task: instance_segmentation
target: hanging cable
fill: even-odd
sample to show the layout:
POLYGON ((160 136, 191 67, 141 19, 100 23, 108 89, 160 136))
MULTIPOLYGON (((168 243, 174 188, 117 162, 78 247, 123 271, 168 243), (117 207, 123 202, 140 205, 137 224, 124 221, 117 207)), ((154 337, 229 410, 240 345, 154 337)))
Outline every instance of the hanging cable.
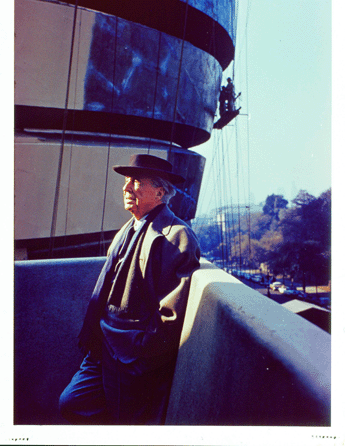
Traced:
POLYGON ((177 110, 177 106, 179 93, 180 83, 180 79, 182 68, 183 55, 184 51, 185 39, 187 23, 188 12, 189 4, 189 0, 186 1, 185 12, 184 23, 183 36, 181 45, 181 49, 179 66, 177 83, 175 101, 174 107, 173 118, 171 129, 171 135, 168 154, 170 158, 171 153, 172 145, 172 143, 174 134, 176 118, 177 110))
MULTIPOLYGON (((236 51, 236 59, 234 56, 233 73, 233 80, 235 80, 235 72, 239 72, 234 68, 243 53, 243 46, 245 43, 245 49, 246 65, 245 69, 246 73, 247 108, 247 115, 248 113, 248 64, 247 60, 248 54, 248 25, 251 5, 249 0, 246 13, 244 31, 245 38, 240 40, 241 44, 235 45, 236 51)), ((236 161, 237 179, 238 213, 238 226, 239 248, 239 262, 240 270, 242 267, 242 252, 241 229, 240 206, 240 190, 239 186, 240 182, 240 165, 242 166, 240 160, 239 143, 238 123, 236 119, 236 161)), ((249 207, 245 206, 245 211, 249 209, 248 216, 246 212, 245 214, 247 218, 249 253, 249 260, 251 261, 252 254, 251 243, 250 199, 250 162, 249 139, 249 125, 247 121, 247 156, 248 196, 249 207)), ((236 13, 238 16, 238 2, 236 2, 236 13)), ((236 19, 236 27, 237 29, 238 22, 236 19)), ((238 34, 238 30, 236 29, 236 34, 238 34)), ((244 181, 244 175, 242 175, 243 179, 244 181)), ((245 192, 245 185, 243 188, 245 192)), ((247 200, 245 197, 245 203, 247 200)))
MULTIPOLYGON (((158 54, 157 55, 156 78, 155 83, 154 97, 152 112, 152 119, 156 118, 155 117, 155 111, 157 94, 158 82, 159 73, 160 69, 160 60, 161 44, 162 34, 159 30, 158 54)), ((152 138, 150 137, 149 141, 148 150, 148 155, 150 152, 152 138)))
MULTIPOLYGON (((249 227, 248 231, 249 237, 249 258, 250 262, 252 262, 251 239, 251 211, 250 204, 251 206, 250 195, 250 154, 249 131, 249 119, 247 119, 247 146, 248 170, 248 194, 249 216, 249 227)), ((246 62, 245 66, 246 76, 246 90, 247 92, 246 103, 247 115, 249 112, 249 99, 248 90, 249 86, 248 73, 248 34, 246 31, 246 37, 245 41, 246 45, 245 57, 246 62)), ((247 25, 246 30, 247 32, 247 25)), ((248 20, 248 15, 247 18, 248 20)))
MULTIPOLYGON (((232 191, 231 180, 232 176, 229 176, 230 194, 230 198, 231 214, 232 232, 233 237, 235 234, 235 229, 234 216, 234 212, 232 195, 232 191)), ((230 155, 228 159, 229 161, 229 174, 230 172, 230 155)), ((231 258, 231 264, 233 263, 231 258)), ((235 245, 234 248, 236 247, 236 244, 233 245, 235 245)))
MULTIPOLYGON (((225 179, 224 176, 224 142, 223 133, 221 132, 218 142, 220 141, 220 144, 218 144, 217 157, 218 162, 217 169, 217 173, 215 177, 215 182, 216 188, 218 192, 219 200, 217 203, 217 214, 219 233, 220 239, 222 268, 224 269, 227 256, 226 224, 225 217, 225 208, 224 193, 226 188, 224 184, 225 179)), ((215 31, 214 29, 215 23, 213 20, 213 27, 211 35, 211 40, 210 44, 214 51, 216 50, 215 31)), ((216 92, 217 97, 219 92, 216 92)))
POLYGON ((223 198, 224 182, 223 175, 224 171, 223 164, 224 154, 223 139, 222 137, 220 149, 218 157, 218 173, 216 179, 216 183, 218 186, 219 195, 218 210, 219 208, 220 225, 219 224, 220 230, 221 252, 222 268, 224 268, 225 247, 224 246, 224 230, 223 226, 224 224, 223 219, 224 205, 223 198))
POLYGON ((49 255, 52 259, 53 255, 54 245, 54 240, 56 232, 56 227, 59 199, 62 167, 64 148, 65 136, 67 124, 68 110, 69 93, 70 89, 71 71, 73 58, 73 54, 75 35, 76 23, 78 7, 78 0, 75 0, 74 13, 71 42, 70 51, 66 92, 64 112, 63 115, 63 123, 62 134, 58 164, 57 178, 56 182, 53 209, 51 228, 50 232, 49 255))
MULTIPOLYGON (((67 198, 65 218, 64 238, 63 249, 64 247, 63 256, 64 258, 66 255, 66 242, 68 226, 69 205, 70 199, 70 195, 71 173, 73 154, 74 133, 72 133, 71 138, 71 144, 69 162, 68 178, 67 193, 67 198)), ((77 92, 78 82, 79 60, 80 42, 81 30, 82 14, 82 10, 79 10, 80 14, 79 26, 78 41, 77 55, 76 70, 76 79, 74 91, 74 105, 72 115, 72 129, 74 129, 76 104, 77 92)))
MULTIPOLYGON (((228 131, 226 127, 224 130, 226 134, 226 141, 228 142, 227 149, 227 156, 224 161, 224 165, 226 169, 227 173, 228 184, 225 184, 226 198, 227 207, 226 214, 226 225, 227 231, 226 231, 228 250, 227 265, 228 271, 231 264, 232 252, 231 229, 231 225, 229 209, 229 203, 231 203, 231 213, 232 211, 232 203, 231 180, 231 175, 230 156, 229 152, 230 148, 230 140, 227 135, 228 131), (230 200, 228 199, 230 194, 230 200)), ((223 134, 223 129, 222 132, 223 134)))
MULTIPOLYGON (((106 203, 108 184, 108 180, 110 160, 110 152, 112 136, 111 128, 109 131, 109 135, 107 153, 107 157, 105 175, 105 182, 103 198, 102 214, 101 223, 101 231, 99 247, 99 255, 103 257, 106 253, 105 245, 106 243, 104 235, 104 227, 105 213, 106 203)), ((115 85, 116 68, 117 60, 117 43, 118 23, 118 19, 119 18, 115 17, 114 40, 114 57, 112 78, 112 82, 113 88, 112 87, 111 106, 111 112, 112 114, 114 109, 115 85)))
MULTIPOLYGON (((216 198, 216 219, 218 231, 221 243, 221 251, 223 267, 224 269, 225 264, 228 268, 231 263, 232 251, 231 233, 234 233, 234 218, 231 185, 231 175, 229 149, 230 137, 228 139, 228 132, 225 127, 221 132, 217 132, 218 140, 213 139, 213 155, 209 176, 213 173, 215 181, 214 182, 214 194, 211 195, 216 198), (229 208, 229 200, 228 191, 230 194, 231 209, 232 231, 231 226, 229 208), (229 191, 228 186, 227 181, 229 181, 229 191), (218 144, 220 140, 222 144, 218 144), (228 170, 226 167, 228 164, 228 170)), ((209 43, 215 46, 215 38, 209 43)), ((203 203, 205 195, 203 195, 201 203, 203 203)), ((219 92, 215 92, 217 96, 219 92)))
POLYGON ((242 267, 242 263, 241 242, 241 231, 240 212, 240 208, 239 179, 239 160, 238 139, 238 129, 237 122, 235 122, 236 136, 236 161, 237 181, 237 186, 238 216, 238 226, 239 246, 239 268, 241 271, 242 267))
POLYGON ((227 131, 225 128, 225 132, 221 131, 222 135, 224 149, 223 154, 224 186, 224 228, 225 250, 225 266, 228 271, 229 267, 229 262, 231 255, 230 225, 229 222, 229 197, 228 195, 229 191, 229 187, 228 183, 230 180, 230 169, 227 168, 227 161, 229 161, 229 147, 227 135, 227 131))
MULTIPOLYGON (((225 127, 221 129, 222 138, 223 146, 223 158, 222 162, 224 174, 224 218, 225 226, 224 230, 225 246, 226 266, 228 271, 231 263, 231 225, 229 215, 229 199, 228 192, 230 193, 231 211, 231 215, 233 216, 232 202, 231 185, 231 171, 229 151, 230 145, 230 139, 228 135, 228 130, 226 125, 225 127), (225 139, 228 144, 224 144, 224 139, 225 139), (226 146, 227 151, 224 150, 226 146)), ((234 78, 234 74, 233 72, 232 78, 234 78)))
MULTIPOLYGON (((252 260, 251 232, 251 219, 250 196, 250 161, 249 138, 249 123, 247 119, 247 124, 246 128, 247 132, 247 186, 248 190, 247 195, 245 192, 246 188, 244 183, 245 179, 244 173, 242 174, 243 184, 244 198, 244 202, 249 204, 245 206, 245 218, 247 223, 248 233, 248 259, 251 264, 252 260)), ((241 39, 240 51, 236 50, 237 57, 234 61, 233 70, 233 78, 235 78, 235 69, 235 64, 243 53, 243 46, 245 46, 245 68, 247 100, 247 116, 248 114, 248 84, 249 86, 248 77, 248 27, 250 7, 251 6, 249 0, 245 18, 244 37, 245 38, 241 39)), ((239 156, 239 164, 243 170, 243 167, 239 156)), ((238 44, 236 47, 239 48, 238 44)))
MULTIPOLYGON (((202 186, 203 184, 203 189, 209 185, 212 179, 211 177, 213 173, 213 168, 215 161, 217 150, 214 149, 218 146, 218 143, 214 141, 214 132, 212 135, 212 146, 213 150, 212 157, 209 170, 208 169, 208 174, 207 178, 203 179, 202 186)), ((201 197, 199 200, 199 204, 200 208, 204 205, 206 195, 202 190, 201 197)), ((212 182, 213 186, 213 190, 212 191, 211 196, 213 196, 216 186, 215 182, 212 182)), ((216 134, 219 140, 220 135, 216 134)), ((214 201, 212 201, 212 204, 214 204, 214 201)), ((210 202, 209 205, 210 207, 210 202)))

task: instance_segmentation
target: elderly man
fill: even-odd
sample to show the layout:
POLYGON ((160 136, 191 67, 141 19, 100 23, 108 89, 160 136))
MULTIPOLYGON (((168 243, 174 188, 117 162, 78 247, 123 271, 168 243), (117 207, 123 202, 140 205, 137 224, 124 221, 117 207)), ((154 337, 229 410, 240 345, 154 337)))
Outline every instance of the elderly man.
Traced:
POLYGON ((168 161, 149 155, 132 155, 128 166, 113 166, 114 171, 125 176, 125 184, 123 188, 124 206, 133 216, 117 233, 108 251, 107 259, 93 291, 79 338, 80 345, 86 355, 78 371, 60 397, 60 411, 65 418, 74 424, 163 424, 164 420, 188 296, 191 274, 199 267, 200 249, 196 238, 190 227, 174 215, 166 204, 175 193, 173 185, 185 181, 182 177, 172 172, 172 166, 168 161))

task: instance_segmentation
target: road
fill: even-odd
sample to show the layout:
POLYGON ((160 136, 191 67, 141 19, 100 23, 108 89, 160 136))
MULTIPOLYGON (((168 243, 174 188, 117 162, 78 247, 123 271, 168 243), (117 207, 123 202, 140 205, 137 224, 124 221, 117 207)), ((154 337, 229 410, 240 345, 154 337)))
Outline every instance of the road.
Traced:
MULTIPOLYGON (((268 297, 267 295, 267 291, 268 291, 266 286, 262 286, 261 284, 253 282, 244 278, 240 278, 241 281, 248 286, 264 295, 268 297)), ((269 297, 273 300, 281 304, 282 304, 291 300, 291 296, 286 296, 278 291, 269 290, 270 294, 271 295, 269 297)))
MULTIPOLYGON (((306 292, 308 296, 306 301, 326 307, 328 306, 321 304, 320 298, 330 298, 330 293, 326 287, 317 287, 317 291, 315 287, 306 287, 306 292)), ((239 278, 243 283, 255 290, 268 297, 268 292, 267 287, 262 285, 258 283, 253 282, 242 277, 243 278, 239 278)), ((282 304, 296 298, 295 297, 287 296, 283 294, 278 291, 274 291, 270 289, 270 298, 280 304, 282 304)), ((295 284, 296 288, 302 291, 303 289, 301 285, 295 284)), ((290 282, 285 279, 285 285, 289 286, 290 282)))

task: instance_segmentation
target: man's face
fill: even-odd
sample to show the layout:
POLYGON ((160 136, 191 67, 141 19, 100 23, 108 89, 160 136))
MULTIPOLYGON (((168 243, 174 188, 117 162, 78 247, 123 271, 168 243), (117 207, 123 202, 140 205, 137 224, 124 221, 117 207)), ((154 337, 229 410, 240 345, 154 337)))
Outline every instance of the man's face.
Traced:
POLYGON ((138 177, 125 177, 125 184, 123 188, 124 200, 124 206, 126 210, 130 211, 133 215, 138 220, 158 205, 161 204, 161 200, 164 194, 164 189, 161 187, 156 188, 153 186, 150 178, 136 176, 138 177))

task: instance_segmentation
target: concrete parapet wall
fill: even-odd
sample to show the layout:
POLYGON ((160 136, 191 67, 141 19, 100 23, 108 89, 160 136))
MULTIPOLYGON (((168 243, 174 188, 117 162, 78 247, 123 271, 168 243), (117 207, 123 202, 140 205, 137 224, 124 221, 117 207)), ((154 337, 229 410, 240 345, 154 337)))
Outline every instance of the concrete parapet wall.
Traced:
MULTIPOLYGON (((201 269, 193 275, 189 300, 168 410, 167 424, 192 425, 328 425, 330 416, 330 335, 322 330, 244 285, 239 281, 206 261, 202 261, 201 269)), ((105 258, 85 258, 85 259, 15 262, 15 411, 14 424, 63 424, 64 420, 58 415, 58 397, 78 368, 82 359, 77 347, 77 338, 91 293, 105 258)))
POLYGON ((82 357, 77 346, 77 339, 91 294, 105 258, 82 258, 84 259, 21 261, 15 264, 15 321, 14 390, 14 424, 65 424, 64 419, 58 414, 58 400, 61 393, 79 367, 82 357))
POLYGON ((290 425, 310 426, 330 424, 331 335, 246 286, 236 279, 208 262, 203 261, 200 271, 194 272, 169 405, 166 424, 187 425, 290 425))

